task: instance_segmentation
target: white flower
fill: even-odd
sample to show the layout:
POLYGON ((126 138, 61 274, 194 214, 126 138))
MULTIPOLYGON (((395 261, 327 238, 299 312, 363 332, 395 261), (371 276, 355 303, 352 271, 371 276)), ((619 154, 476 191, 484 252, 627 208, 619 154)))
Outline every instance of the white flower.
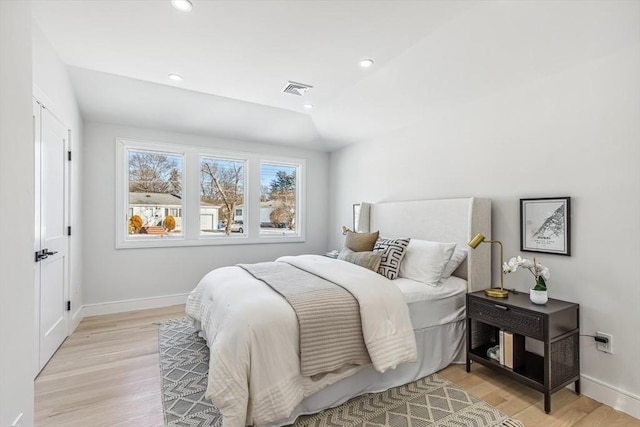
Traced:
POLYGON ((544 281, 549 280, 550 276, 550 272, 548 268, 547 267, 543 267, 539 272, 540 277, 541 276, 546 280, 544 281))
POLYGON ((533 261, 526 259, 522 259, 521 264, 522 267, 525 268, 530 269, 534 267, 533 261))
POLYGON ((540 276, 546 281, 550 278, 550 273, 549 269, 540 263, 535 260, 535 258, 531 260, 518 256, 516 257, 512 257, 509 261, 504 263, 502 268, 504 274, 515 272, 520 267, 529 270, 534 277, 535 283, 537 283, 540 276))
POLYGON ((515 257, 511 258, 509 261, 504 263, 503 267, 503 271, 504 273, 508 273, 515 272, 521 264, 522 262, 522 258, 518 256, 517 258, 515 257))

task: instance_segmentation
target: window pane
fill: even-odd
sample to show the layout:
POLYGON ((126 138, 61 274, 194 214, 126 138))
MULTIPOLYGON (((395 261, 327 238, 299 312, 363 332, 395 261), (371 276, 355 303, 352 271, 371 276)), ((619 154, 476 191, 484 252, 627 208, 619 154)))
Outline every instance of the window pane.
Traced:
POLYGON ((260 201, 260 236, 268 236, 297 235, 296 227, 298 210, 297 205, 297 166, 268 163, 262 163, 260 173, 261 190, 260 201))
POLYGON ((183 234, 182 226, 183 222, 182 213, 183 207, 182 192, 183 158, 180 154, 149 151, 128 150, 128 182, 129 186, 128 205, 128 232, 130 238, 158 238, 166 236, 179 236, 183 234))
POLYGON ((244 205, 244 185, 245 161, 203 157, 200 162, 201 175, 200 206, 200 228, 201 234, 210 235, 228 236, 232 234, 245 234, 243 211, 244 205))

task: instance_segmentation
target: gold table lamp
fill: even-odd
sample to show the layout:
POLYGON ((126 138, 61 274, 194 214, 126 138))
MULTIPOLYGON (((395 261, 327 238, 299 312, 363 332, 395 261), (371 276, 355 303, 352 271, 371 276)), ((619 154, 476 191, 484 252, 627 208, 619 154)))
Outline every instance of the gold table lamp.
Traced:
POLYGON ((484 291, 485 295, 491 297, 504 298, 508 297, 508 291, 504 290, 503 283, 503 277, 504 275, 502 271, 503 263, 503 246, 501 242, 496 240, 486 240, 484 234, 478 233, 472 240, 467 243, 472 249, 476 249, 481 243, 495 243, 499 244, 500 248, 500 288, 489 288, 484 291))

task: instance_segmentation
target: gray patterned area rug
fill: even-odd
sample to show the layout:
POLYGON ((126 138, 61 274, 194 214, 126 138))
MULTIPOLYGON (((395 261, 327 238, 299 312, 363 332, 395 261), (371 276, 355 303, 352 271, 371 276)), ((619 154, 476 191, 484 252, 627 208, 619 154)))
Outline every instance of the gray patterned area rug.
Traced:
MULTIPOLYGON (((300 417, 294 425, 301 427, 387 427, 487 427, 491 426, 510 427, 523 427, 522 423, 508 417, 498 410, 436 374, 434 374, 411 383, 379 393, 364 395, 353 399, 338 407, 312 415, 300 417)), ((218 427, 222 425, 222 418, 218 410, 204 395, 206 389, 209 358, 207 346, 203 339, 199 337, 187 318, 161 322, 159 330, 160 364, 162 376, 162 396, 166 426, 177 427, 218 427)))

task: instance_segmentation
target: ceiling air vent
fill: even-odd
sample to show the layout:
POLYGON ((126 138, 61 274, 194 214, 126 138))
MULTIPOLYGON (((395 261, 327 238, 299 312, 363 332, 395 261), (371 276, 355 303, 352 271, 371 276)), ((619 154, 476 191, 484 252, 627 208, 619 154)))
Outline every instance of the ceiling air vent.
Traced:
POLYGON ((291 81, 289 81, 282 91, 285 93, 301 96, 306 92, 313 87, 313 86, 295 82, 291 81))

